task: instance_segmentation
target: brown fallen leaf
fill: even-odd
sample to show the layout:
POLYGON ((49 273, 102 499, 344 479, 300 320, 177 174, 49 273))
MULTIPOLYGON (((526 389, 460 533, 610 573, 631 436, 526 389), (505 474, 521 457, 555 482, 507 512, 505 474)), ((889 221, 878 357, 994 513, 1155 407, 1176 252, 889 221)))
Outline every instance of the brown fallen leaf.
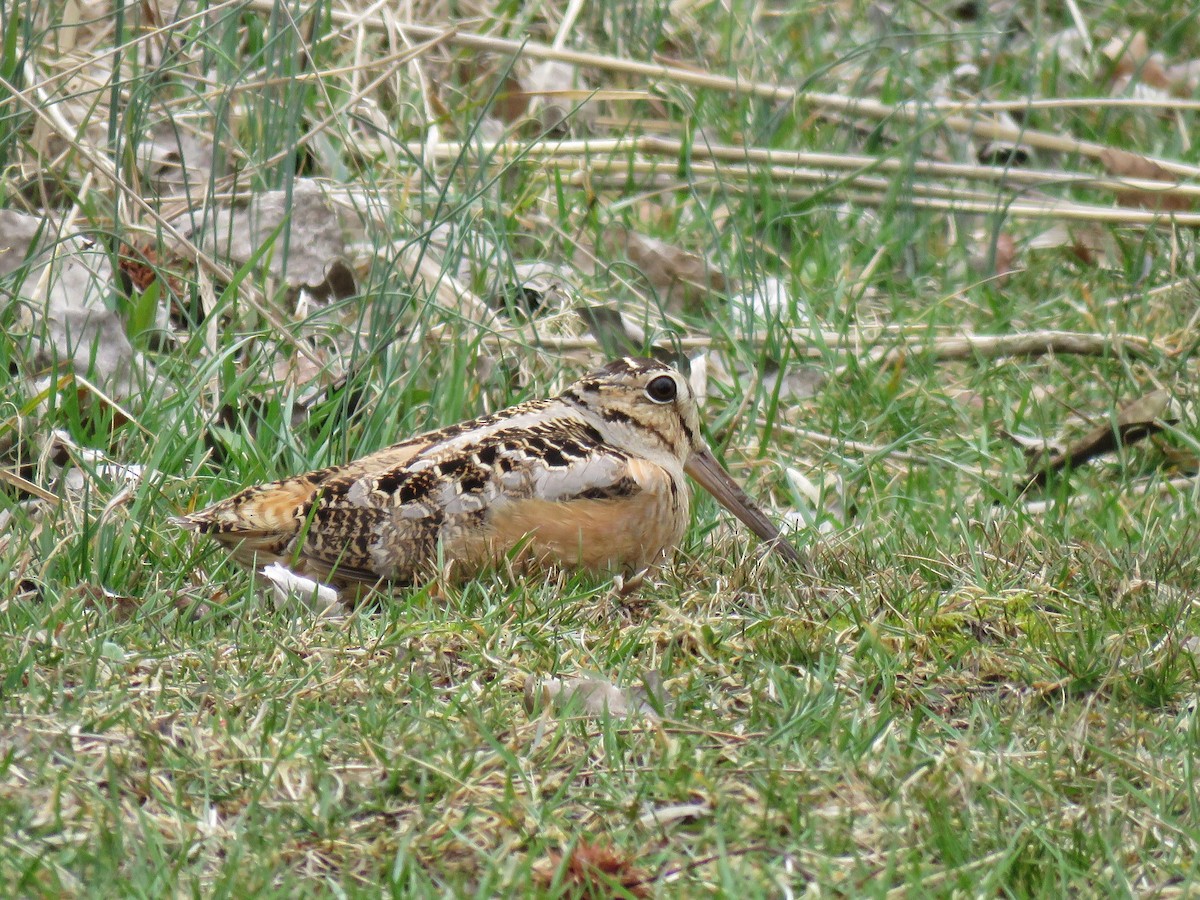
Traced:
POLYGON ((1148 393, 1126 405, 1118 411, 1115 421, 1102 423, 1058 452, 1031 459, 1029 467, 1030 474, 1022 490, 1044 486, 1049 476, 1068 467, 1073 468, 1122 446, 1129 446, 1179 420, 1173 409, 1173 393, 1166 389, 1158 389, 1148 393))
POLYGON ((292 290, 297 316, 303 317, 309 315, 311 311, 348 299, 359 292, 354 272, 346 261, 334 258, 325 269, 324 278, 319 283, 300 285, 292 290))
POLYGON ((533 866, 535 876, 544 889, 554 885, 556 875, 561 871, 560 888, 563 896, 600 899, 618 896, 649 897, 650 875, 636 866, 632 858, 623 854, 606 843, 581 840, 575 847, 562 854, 551 852, 533 866))
POLYGON ((972 235, 973 247, 970 259, 972 269, 992 281, 997 286, 1002 286, 1015 268, 1014 264, 1017 254, 1017 243, 1009 232, 994 234, 989 231, 981 231, 972 235))
POLYGON ((152 249, 145 251, 140 251, 128 245, 122 245, 118 253, 118 267, 128 277, 134 288, 144 293, 157 278, 157 274, 150 264, 152 249))
POLYGON ((1103 55, 1111 61, 1113 67, 1112 74, 1114 84, 1124 85, 1132 78, 1136 78, 1141 82, 1150 86, 1165 89, 1170 88, 1170 79, 1166 72, 1163 58, 1160 54, 1151 52, 1147 35, 1140 30, 1132 35, 1118 35, 1108 42, 1102 50, 1103 55))
POLYGON ((1063 248, 1083 264, 1091 266, 1110 267, 1120 258, 1119 249, 1111 230, 1103 228, 1093 223, 1080 223, 1069 226, 1064 223, 1057 223, 1026 242, 1025 249, 1033 253, 1045 250, 1063 248))
POLYGON ((188 294, 183 278, 175 273, 181 266, 180 261, 163 259, 149 242, 122 244, 117 251, 118 269, 128 282, 126 288, 131 286, 139 292, 144 292, 165 275, 167 294, 167 302, 160 302, 156 317, 156 326, 163 330, 169 329, 172 310, 178 310, 178 299, 188 294))
POLYGON ((1015 240, 1009 232, 1002 232, 997 236, 994 254, 994 267, 998 285, 1002 284, 1013 270, 1017 250, 1015 240))
MULTIPOLYGON (((1166 169, 1141 155, 1118 149, 1106 148, 1100 152, 1100 160, 1110 174, 1117 176, 1164 182, 1164 187, 1172 187, 1179 181, 1166 169)), ((1116 197, 1121 204, 1165 211, 1185 211, 1193 208, 1194 204, 1186 197, 1145 189, 1130 189, 1116 192, 1116 197)))
POLYGON ((142 609, 143 599, 115 593, 100 585, 88 582, 81 582, 68 592, 69 596, 82 600, 84 606, 100 610, 109 610, 116 621, 129 621, 142 609))
POLYGON ((1169 66, 1166 70, 1166 75, 1170 82, 1173 92, 1180 96, 1187 97, 1195 93, 1200 84, 1200 59, 1193 59, 1169 66))
POLYGON ((615 226, 606 230, 602 243, 605 252, 614 257, 624 254, 643 274, 666 308, 673 310, 692 308, 701 301, 714 295, 724 295, 728 287, 724 273, 711 261, 703 256, 633 230, 615 226))

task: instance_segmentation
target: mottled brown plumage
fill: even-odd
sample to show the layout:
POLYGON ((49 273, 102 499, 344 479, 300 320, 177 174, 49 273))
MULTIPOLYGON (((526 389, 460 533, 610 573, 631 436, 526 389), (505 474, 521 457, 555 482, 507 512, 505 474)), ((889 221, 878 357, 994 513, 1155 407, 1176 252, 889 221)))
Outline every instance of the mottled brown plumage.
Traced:
POLYGON ((248 489, 203 510, 176 520, 231 547, 236 560, 254 568, 275 562, 333 584, 415 581, 432 573, 440 557, 455 575, 466 578, 513 550, 529 559, 602 571, 637 570, 668 558, 682 538, 688 520, 689 494, 685 471, 788 559, 800 558, 761 511, 722 470, 702 438, 696 401, 686 379, 672 368, 649 359, 620 359, 580 379, 556 398, 527 402, 491 415, 421 435, 352 462, 248 489))

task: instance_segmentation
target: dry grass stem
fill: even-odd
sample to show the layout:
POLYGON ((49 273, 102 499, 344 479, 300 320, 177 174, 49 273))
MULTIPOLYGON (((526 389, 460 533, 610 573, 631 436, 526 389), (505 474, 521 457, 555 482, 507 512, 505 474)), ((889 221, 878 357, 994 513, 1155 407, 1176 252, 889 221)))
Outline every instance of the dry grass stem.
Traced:
MULTIPOLYGON (((515 41, 458 30, 450 39, 451 43, 484 51, 556 61, 618 73, 642 76, 651 80, 678 83, 773 101, 799 103, 850 116, 880 120, 899 119, 911 122, 925 122, 933 111, 940 126, 979 139, 1020 143, 1039 149, 1099 159, 1111 146, 974 117, 972 103, 933 105, 926 103, 888 104, 869 98, 813 92, 661 64, 643 62, 609 55, 561 49, 535 41, 515 41)), ((1200 178, 1200 167, 1156 157, 1146 157, 1179 177, 1200 178)), ((406 22, 401 27, 413 36, 430 39, 444 32, 445 28, 406 22)), ((251 0, 248 7, 268 13, 272 6, 271 0, 251 0)), ((352 15, 335 9, 334 21, 348 21, 352 15)), ((384 28, 382 20, 373 23, 375 28, 384 28)))
MULTIPOLYGON (((668 166, 659 170, 644 160, 640 172, 678 172, 679 161, 685 153, 692 168, 697 160, 716 160, 733 165, 695 169, 701 174, 721 174, 729 178, 751 178, 769 174, 774 180, 823 180, 872 185, 867 177, 881 173, 908 173, 946 178, 999 182, 1006 186, 1078 187, 1115 193, 1135 189, 1168 196, 1200 198, 1200 184, 1174 183, 1142 178, 1111 178, 1077 171, 945 162, 925 159, 904 160, 892 157, 800 151, 743 146, 691 143, 650 134, 612 139, 517 141, 465 143, 452 141, 409 148, 411 153, 419 149, 444 159, 475 158, 501 164, 530 159, 568 169, 573 166, 591 171, 602 164, 615 168, 640 163, 627 158, 634 154, 667 157, 668 166)), ((938 187, 915 184, 916 189, 938 187)))

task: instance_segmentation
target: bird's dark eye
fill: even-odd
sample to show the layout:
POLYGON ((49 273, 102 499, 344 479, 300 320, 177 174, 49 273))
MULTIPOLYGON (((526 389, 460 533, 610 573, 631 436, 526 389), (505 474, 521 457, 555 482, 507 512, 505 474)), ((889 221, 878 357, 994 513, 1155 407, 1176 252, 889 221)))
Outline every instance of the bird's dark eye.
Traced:
POLYGON ((646 396, 651 400, 657 403, 669 403, 677 397, 677 386, 674 378, 668 375, 661 375, 650 381, 645 390, 646 396))

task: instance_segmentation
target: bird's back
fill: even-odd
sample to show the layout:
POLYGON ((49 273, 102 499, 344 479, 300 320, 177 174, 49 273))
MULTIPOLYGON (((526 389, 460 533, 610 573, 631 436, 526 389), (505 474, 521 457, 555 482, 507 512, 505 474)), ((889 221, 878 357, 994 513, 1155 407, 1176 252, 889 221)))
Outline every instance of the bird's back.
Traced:
POLYGON ((687 516, 687 489, 681 466, 668 469, 607 444, 595 424, 572 405, 559 398, 532 402, 410 439, 349 463, 248 489, 179 521, 232 547, 239 562, 256 567, 278 561, 303 574, 339 582, 412 581, 431 573, 440 553, 459 576, 471 575, 500 555, 518 549, 526 558, 603 569, 644 566, 657 560, 680 539, 687 516))

